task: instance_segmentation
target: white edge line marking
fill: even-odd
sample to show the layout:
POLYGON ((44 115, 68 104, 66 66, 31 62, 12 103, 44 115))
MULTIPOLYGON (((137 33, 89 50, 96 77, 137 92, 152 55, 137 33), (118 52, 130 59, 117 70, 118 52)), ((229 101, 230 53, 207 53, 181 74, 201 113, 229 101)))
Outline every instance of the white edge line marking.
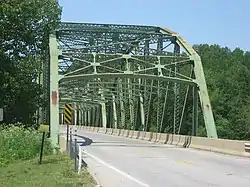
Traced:
POLYGON ((137 183, 145 187, 150 187, 150 186, 142 182, 128 174, 118 169, 102 160, 91 154, 82 149, 81 148, 82 152, 83 152, 87 155, 91 157, 100 163, 113 170, 130 179, 131 180, 132 180, 137 183))

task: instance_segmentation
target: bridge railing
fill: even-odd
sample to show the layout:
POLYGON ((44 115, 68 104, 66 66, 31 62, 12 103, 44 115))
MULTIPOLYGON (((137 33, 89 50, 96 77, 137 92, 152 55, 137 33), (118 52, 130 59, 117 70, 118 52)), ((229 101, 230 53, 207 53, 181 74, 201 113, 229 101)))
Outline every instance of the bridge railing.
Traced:
MULTIPOLYGON (((217 139, 202 137, 193 136, 179 135, 163 133, 156 133, 152 132, 138 131, 122 129, 118 129, 98 127, 86 126, 73 126, 80 131, 88 131, 100 133, 109 135, 120 136, 135 139, 148 141, 157 143, 166 144, 172 145, 185 148, 192 148, 221 153, 233 155, 240 156, 250 157, 250 141, 231 140, 225 139, 217 139)), ((61 125, 65 127, 67 126, 61 125)))
POLYGON ((84 167, 85 162, 83 160, 83 151, 81 145, 78 143, 82 143, 78 141, 78 136, 77 128, 70 127, 69 130, 69 132, 63 135, 67 135, 66 136, 65 138, 60 138, 60 141, 65 143, 65 148, 64 148, 69 154, 71 159, 74 160, 74 168, 75 172, 78 172, 78 175, 81 171, 82 167, 84 167))

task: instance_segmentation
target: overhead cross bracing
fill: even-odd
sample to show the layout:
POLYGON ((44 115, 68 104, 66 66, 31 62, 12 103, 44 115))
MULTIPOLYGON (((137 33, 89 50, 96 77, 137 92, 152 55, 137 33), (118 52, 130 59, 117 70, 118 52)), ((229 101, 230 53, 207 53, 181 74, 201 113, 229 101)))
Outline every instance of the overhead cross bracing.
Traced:
MULTIPOLYGON (((75 108, 75 112, 78 117, 77 120, 85 124, 116 128, 122 128, 147 131, 164 132, 178 134, 185 134, 196 135, 198 126, 202 122, 198 116, 202 114, 208 137, 217 138, 217 134, 200 57, 178 34, 164 28, 151 26, 78 23, 61 23, 59 28, 55 35, 50 37, 50 68, 52 67, 51 61, 58 65, 55 77, 60 75, 59 88, 59 100, 62 108, 64 104, 71 103, 75 108), (58 53, 56 63, 55 56, 51 55, 57 51, 58 53), (53 47, 53 42, 58 44, 58 48, 53 47), (198 101, 200 101, 200 107, 198 107, 198 101)), ((52 122, 51 118, 52 112, 50 110, 50 122, 52 122)))

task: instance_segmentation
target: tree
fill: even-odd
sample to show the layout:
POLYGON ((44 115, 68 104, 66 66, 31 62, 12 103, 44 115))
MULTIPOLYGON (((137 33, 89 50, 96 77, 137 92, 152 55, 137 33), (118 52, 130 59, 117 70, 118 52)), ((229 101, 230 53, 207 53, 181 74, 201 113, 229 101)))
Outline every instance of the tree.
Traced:
POLYGON ((240 139, 250 139, 250 119, 249 115, 250 109, 250 58, 249 52, 245 52, 238 48, 232 51, 227 48, 222 48, 217 45, 210 45, 195 45, 194 47, 201 57, 204 67, 205 74, 212 105, 213 110, 215 117, 219 138, 240 139))
POLYGON ((20 121, 26 123, 33 123, 33 116, 39 104, 42 103, 39 95, 42 93, 42 88, 37 83, 37 79, 41 71, 43 55, 43 52, 48 42, 48 35, 57 28, 60 20, 61 12, 61 8, 56 0, 4 0, 0 5, 0 34, 0 69, 0 106, 5 109, 5 123, 20 121))

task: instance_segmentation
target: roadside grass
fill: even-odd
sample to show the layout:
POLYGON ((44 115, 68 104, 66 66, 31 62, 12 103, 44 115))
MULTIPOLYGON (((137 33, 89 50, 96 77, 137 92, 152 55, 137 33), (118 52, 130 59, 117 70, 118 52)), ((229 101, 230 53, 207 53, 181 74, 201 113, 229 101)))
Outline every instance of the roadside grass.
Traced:
POLYGON ((44 155, 42 165, 38 164, 42 138, 42 134, 34 128, 32 128, 25 126, 21 126, 19 124, 11 125, 0 126, 0 187, 71 187, 92 187, 96 185, 94 180, 87 170, 83 169, 82 173, 79 175, 72 170, 74 165, 68 154, 64 153, 52 154, 53 149, 50 141, 47 137, 44 144, 44 155))
POLYGON ((96 184, 92 177, 85 168, 79 175, 73 171, 73 162, 70 158, 68 154, 60 153, 56 155, 45 156, 41 165, 38 162, 39 158, 34 159, 8 165, 9 166, 0 169, 0 187, 12 187, 16 186, 21 187, 35 187, 33 186, 40 187, 94 187, 96 184))
MULTIPOLYGON (((9 125, 9 126, 0 127, 0 167, 4 167, 11 163, 18 162, 21 160, 26 160, 34 158, 38 156, 40 152, 41 143, 42 137, 42 133, 41 133, 36 130, 32 128, 26 128, 22 126, 9 125)), ((46 138, 44 145, 44 155, 48 155, 52 153, 52 147, 50 141, 46 138)))

